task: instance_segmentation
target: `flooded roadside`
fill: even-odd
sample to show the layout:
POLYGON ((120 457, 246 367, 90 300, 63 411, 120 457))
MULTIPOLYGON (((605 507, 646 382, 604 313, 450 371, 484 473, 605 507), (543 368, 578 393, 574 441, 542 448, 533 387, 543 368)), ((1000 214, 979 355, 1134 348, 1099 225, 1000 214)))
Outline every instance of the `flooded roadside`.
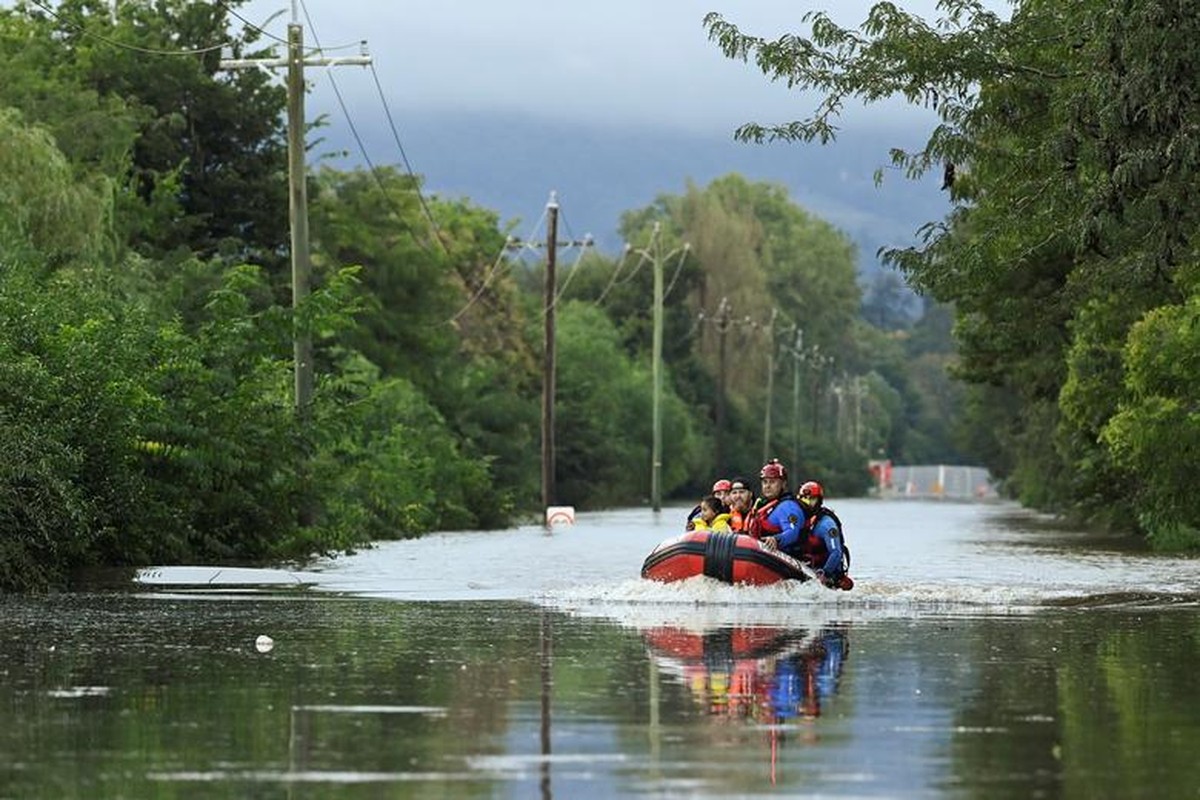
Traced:
POLYGON ((11 721, 0 734, 0 797, 195 797, 660 796, 677 792, 699 797, 799 792, 861 797, 958 795, 1185 796, 1200 784, 1200 771, 1189 754, 1200 742, 1200 686, 1193 680, 1200 639, 1193 612, 1168 609, 1056 609, 1033 615, 840 621, 791 618, 709 623, 678 612, 634 625, 517 602, 424 604, 293 594, 172 598, 125 594, 4 601, 0 690, 11 721))
POLYGON ((302 570, 145 569, 115 587, 37 598, 0 597, 0 698, 11 722, 0 731, 0 797, 499 797, 824 795, 862 797, 1190 796, 1200 777, 1190 753, 1200 744, 1200 686, 1193 677, 1200 650, 1196 562, 1062 542, 1021 526, 1023 518, 980 508, 848 505, 856 556, 856 591, 836 594, 808 584, 750 589, 701 581, 665 586, 639 580, 635 570, 653 543, 672 532, 639 511, 596 515, 550 537, 540 530, 450 534, 391 544, 302 570))

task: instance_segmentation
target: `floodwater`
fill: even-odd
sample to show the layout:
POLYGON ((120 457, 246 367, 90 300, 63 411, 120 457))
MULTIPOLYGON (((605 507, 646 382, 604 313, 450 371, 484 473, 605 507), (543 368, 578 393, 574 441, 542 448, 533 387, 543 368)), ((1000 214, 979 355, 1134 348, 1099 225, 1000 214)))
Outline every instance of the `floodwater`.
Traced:
POLYGON ((1200 797, 1200 560, 1147 555, 1131 543, 1067 529, 1011 506, 854 500, 836 503, 854 553, 855 591, 835 592, 810 584, 732 588, 703 578, 669 586, 639 579, 643 556, 681 527, 684 509, 581 514, 572 527, 442 534, 381 546, 298 570, 149 568, 85 591, 37 598, 0 597, 0 798, 563 798, 890 797, 1077 798, 1200 797))

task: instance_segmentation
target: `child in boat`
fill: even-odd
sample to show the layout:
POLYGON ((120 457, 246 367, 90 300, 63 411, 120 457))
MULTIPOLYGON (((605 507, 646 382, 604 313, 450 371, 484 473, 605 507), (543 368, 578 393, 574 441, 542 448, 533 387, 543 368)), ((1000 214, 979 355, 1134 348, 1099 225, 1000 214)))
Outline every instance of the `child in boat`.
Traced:
POLYGON ((730 532, 730 515, 728 507, 715 495, 707 495, 700 500, 700 511, 697 517, 692 521, 694 530, 706 530, 718 532, 730 532))
MULTIPOLYGON (((713 485, 711 494, 723 503, 728 503, 728 493, 731 487, 731 482, 726 479, 718 479, 713 485)), ((685 527, 685 531, 690 531, 695 530, 695 520, 699 518, 701 508, 699 504, 689 512, 685 527)))

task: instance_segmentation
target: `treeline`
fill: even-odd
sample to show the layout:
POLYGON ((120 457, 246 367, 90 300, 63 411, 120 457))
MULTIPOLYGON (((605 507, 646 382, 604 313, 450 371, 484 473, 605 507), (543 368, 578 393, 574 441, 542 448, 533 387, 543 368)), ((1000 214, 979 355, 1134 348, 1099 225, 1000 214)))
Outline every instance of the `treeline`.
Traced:
MULTIPOLYGON (((466 201, 422 196, 417 178, 389 168, 366 171, 315 170, 309 179, 314 292, 298 310, 291 309, 284 90, 260 70, 220 71, 221 47, 237 58, 266 55, 254 30, 235 30, 225 4, 65 1, 53 6, 22 2, 0 12, 0 398, 0 589, 57 586, 80 566, 292 559, 436 529, 498 527, 539 510, 540 360, 543 306, 541 261, 507 253, 513 225, 466 201), (313 337, 317 380, 312 408, 300 419, 293 408, 292 338, 298 330, 313 337)), ((667 495, 695 495, 719 473, 756 470, 765 452, 786 458, 797 475, 819 475, 838 493, 864 489, 866 455, 880 452, 902 460, 950 460, 957 456, 946 425, 957 402, 942 369, 952 356, 945 314, 935 307, 916 324, 895 317, 897 283, 881 282, 864 305, 855 277, 855 250, 844 235, 791 203, 782 188, 730 176, 625 214, 621 231, 633 247, 618 258, 590 252, 564 266, 557 299, 559 500, 584 508, 644 502, 650 489, 652 254, 681 253, 661 262, 667 278, 663 489, 667 495)))
POLYGON ((744 137, 824 141, 843 98, 871 101, 896 95, 935 110, 941 119, 920 153, 895 152, 895 162, 913 174, 938 169, 956 205, 949 218, 929 225, 926 246, 891 254, 915 285, 954 308, 961 363, 957 374, 971 384, 967 418, 977 450, 1014 495, 1031 505, 1143 530, 1161 547, 1200 546, 1200 496, 1192 489, 1200 437, 1196 387, 1200 382, 1200 262, 1197 258, 1200 99, 1193 88, 1200 63, 1200 17, 1191 3, 1156 0, 1021 0, 1005 20, 974 0, 940 2, 941 24, 928 23, 885 2, 874 5, 860 30, 843 29, 820 14, 810 16, 811 33, 783 49, 751 37, 717 14, 705 19, 712 39, 731 57, 754 60, 765 73, 823 93, 827 100, 811 118, 775 128, 750 124, 739 132, 744 137))

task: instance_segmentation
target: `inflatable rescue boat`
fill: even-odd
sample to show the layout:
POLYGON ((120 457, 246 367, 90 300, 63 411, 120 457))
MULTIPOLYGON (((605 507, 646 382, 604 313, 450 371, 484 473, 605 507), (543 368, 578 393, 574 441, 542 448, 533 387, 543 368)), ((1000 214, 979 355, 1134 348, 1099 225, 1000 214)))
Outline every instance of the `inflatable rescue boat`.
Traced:
POLYGON ((807 581, 810 576, 798 561, 783 553, 762 548, 758 540, 746 534, 703 530, 689 532, 662 542, 646 557, 641 572, 642 577, 661 582, 679 581, 699 575, 705 575, 730 584, 766 585, 783 580, 807 581))

